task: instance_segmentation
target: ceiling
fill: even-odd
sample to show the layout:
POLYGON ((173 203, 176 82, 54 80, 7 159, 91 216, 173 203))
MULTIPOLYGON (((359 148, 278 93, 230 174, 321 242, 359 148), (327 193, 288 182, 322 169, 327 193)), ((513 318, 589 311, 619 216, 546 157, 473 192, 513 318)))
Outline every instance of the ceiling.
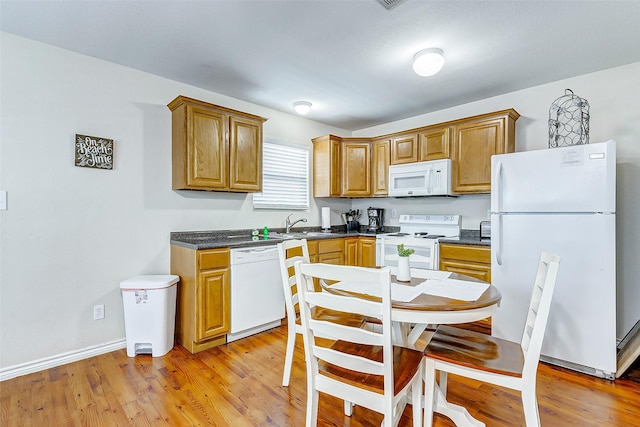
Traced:
POLYGON ((307 118, 348 130, 355 130, 434 111, 562 79, 640 61, 640 1, 441 1, 407 0, 389 11, 375 0, 199 1, 26 1, 0 0, 1 30, 288 113, 293 113, 292 102, 304 99, 314 104, 307 118), (411 70, 412 56, 426 47, 442 47, 446 60, 443 70, 434 77, 419 77, 411 70))

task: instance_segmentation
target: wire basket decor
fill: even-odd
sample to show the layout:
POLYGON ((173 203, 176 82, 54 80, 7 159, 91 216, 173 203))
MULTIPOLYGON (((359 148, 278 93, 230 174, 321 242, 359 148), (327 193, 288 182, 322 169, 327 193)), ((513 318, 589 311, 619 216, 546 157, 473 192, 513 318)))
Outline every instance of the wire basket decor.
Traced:
POLYGON ((589 104, 587 100, 574 94, 571 89, 566 89, 564 95, 556 99, 551 105, 549 112, 549 148, 577 145, 589 144, 589 104))

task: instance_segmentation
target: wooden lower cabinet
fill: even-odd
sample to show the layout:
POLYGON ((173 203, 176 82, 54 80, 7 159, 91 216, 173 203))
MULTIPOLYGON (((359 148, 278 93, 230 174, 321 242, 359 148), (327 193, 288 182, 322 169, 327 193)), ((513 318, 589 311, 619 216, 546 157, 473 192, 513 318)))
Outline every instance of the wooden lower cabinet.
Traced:
POLYGON ((357 265, 364 267, 376 267, 376 237, 361 237, 358 239, 357 254, 357 265))
POLYGON ((375 238, 371 237, 350 237, 344 239, 344 265, 368 267, 376 267, 375 238))
MULTIPOLYGON (((491 283, 491 249, 487 246, 463 245, 440 243, 440 261, 439 270, 448 271, 473 277, 486 282, 491 283)), ((491 334, 491 319, 487 318, 480 321, 459 326, 491 334)))
POLYGON ((178 286, 176 320, 176 337, 178 342, 192 353, 198 352, 225 343, 227 334, 230 329, 230 252, 228 248, 200 250, 194 250, 175 245, 171 245, 171 274, 179 275, 180 279, 178 286))
POLYGON ((484 246, 449 244, 442 243, 440 246, 440 270, 450 271, 470 276, 489 283, 491 282, 491 252, 490 247, 484 246))
POLYGON ((345 264, 344 249, 344 239, 342 238, 335 239, 319 240, 318 242, 317 262, 330 264, 343 265, 345 264))
POLYGON ((358 265, 358 249, 359 237, 351 237, 349 238, 344 238, 344 251, 345 265, 354 266, 358 265))

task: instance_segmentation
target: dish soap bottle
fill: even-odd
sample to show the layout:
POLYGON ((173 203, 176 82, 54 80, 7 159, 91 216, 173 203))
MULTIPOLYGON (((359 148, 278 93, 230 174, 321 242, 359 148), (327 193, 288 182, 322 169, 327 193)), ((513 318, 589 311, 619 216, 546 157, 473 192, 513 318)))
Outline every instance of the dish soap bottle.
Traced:
POLYGON ((268 233, 269 235, 268 227, 266 226, 264 226, 263 231, 263 237, 265 240, 268 239, 268 233))

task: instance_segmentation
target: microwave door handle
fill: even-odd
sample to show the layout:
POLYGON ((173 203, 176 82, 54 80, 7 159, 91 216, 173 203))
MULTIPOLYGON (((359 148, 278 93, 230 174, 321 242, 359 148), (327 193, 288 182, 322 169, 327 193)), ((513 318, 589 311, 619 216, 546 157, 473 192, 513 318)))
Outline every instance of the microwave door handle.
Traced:
POLYGON ((433 181, 433 168, 429 168, 428 177, 428 186, 427 184, 428 193, 431 194, 433 193, 433 186, 434 188, 433 181))

